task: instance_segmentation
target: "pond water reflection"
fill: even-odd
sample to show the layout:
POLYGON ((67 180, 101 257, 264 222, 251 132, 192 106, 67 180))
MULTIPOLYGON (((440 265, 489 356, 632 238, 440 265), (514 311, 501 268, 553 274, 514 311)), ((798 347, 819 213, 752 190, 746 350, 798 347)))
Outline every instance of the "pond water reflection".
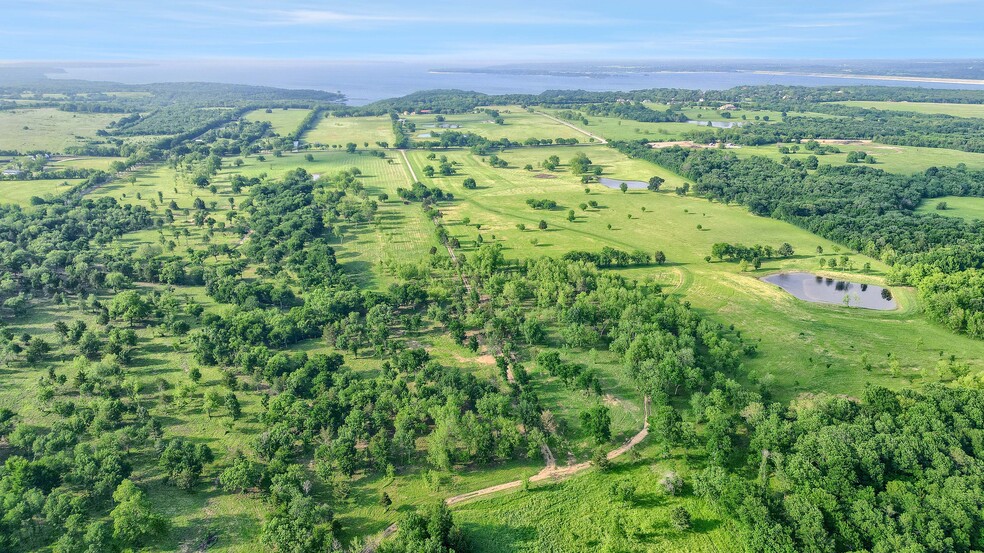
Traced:
POLYGON ((776 274, 761 278, 763 281, 775 284, 801 300, 817 303, 825 303, 880 310, 891 310, 896 308, 897 304, 892 295, 890 290, 876 285, 856 283, 802 272, 793 272, 776 274))

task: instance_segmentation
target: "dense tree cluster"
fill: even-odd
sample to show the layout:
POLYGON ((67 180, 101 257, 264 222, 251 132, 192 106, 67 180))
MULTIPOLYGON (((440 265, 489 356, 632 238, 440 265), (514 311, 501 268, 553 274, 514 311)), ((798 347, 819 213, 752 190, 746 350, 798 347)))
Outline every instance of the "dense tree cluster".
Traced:
POLYGON ((808 405, 790 406, 751 404, 741 413, 750 433, 746 474, 758 476, 748 478, 719 467, 710 467, 695 479, 696 493, 714 501, 741 524, 750 549, 777 551, 972 551, 980 548, 984 516, 980 498, 984 486, 979 435, 984 429, 984 396, 981 391, 933 386, 921 393, 869 387, 860 401, 828 396, 808 405))

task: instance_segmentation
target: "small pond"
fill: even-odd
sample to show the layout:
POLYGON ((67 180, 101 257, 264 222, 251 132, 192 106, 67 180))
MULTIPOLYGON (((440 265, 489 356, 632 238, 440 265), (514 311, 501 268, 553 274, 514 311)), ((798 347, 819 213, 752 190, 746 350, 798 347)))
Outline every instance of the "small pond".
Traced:
POLYGON ((614 189, 620 189, 620 185, 624 182, 627 185, 628 189, 647 189, 648 185, 648 182, 629 180, 615 179, 604 177, 599 177, 599 183, 607 187, 614 189))
POLYGON ((809 302, 834 304, 878 310, 891 310, 896 308, 897 304, 889 289, 874 285, 857 283, 801 272, 772 274, 760 280, 777 285, 797 298, 809 302))
POLYGON ((735 127, 739 127, 743 124, 737 121, 733 122, 709 121, 692 120, 688 120, 687 123, 699 125, 704 126, 710 126, 715 128, 719 128, 728 129, 735 127))

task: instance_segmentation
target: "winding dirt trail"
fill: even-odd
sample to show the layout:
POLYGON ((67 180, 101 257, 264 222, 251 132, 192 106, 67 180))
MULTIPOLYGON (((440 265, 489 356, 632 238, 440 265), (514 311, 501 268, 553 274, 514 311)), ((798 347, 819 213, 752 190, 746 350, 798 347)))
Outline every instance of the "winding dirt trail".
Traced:
POLYGON ((545 117, 570 128, 596 140, 599 144, 607 144, 607 140, 602 137, 592 133, 563 120, 543 112, 538 111, 534 112, 545 117))
MULTIPOLYGON (((548 480, 558 481, 588 469, 593 465, 589 461, 562 467, 557 467, 552 454, 547 457, 548 447, 544 453, 548 465, 535 475, 529 478, 530 483, 548 480)), ((516 480, 447 498, 444 502, 449 506, 502 491, 518 488, 522 486, 524 480, 516 480)), ((606 457, 610 460, 619 457, 644 440, 648 435, 648 419, 650 411, 650 400, 648 396, 644 400, 644 422, 642 430, 633 436, 621 446, 607 453, 606 457)))

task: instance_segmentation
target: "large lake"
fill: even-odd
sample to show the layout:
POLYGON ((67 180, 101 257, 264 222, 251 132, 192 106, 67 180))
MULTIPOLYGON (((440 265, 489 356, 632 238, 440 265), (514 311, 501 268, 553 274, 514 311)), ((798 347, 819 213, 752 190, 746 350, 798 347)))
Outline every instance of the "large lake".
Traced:
POLYGON ((805 75, 780 75, 733 71, 696 70, 628 72, 596 76, 467 72, 461 72, 432 70, 435 65, 448 66, 445 62, 423 63, 331 61, 311 60, 244 60, 202 60, 154 61, 123 64, 65 64, 64 72, 49 74, 54 78, 113 81, 134 84, 145 83, 202 81, 338 91, 346 95, 350 104, 357 105, 428 89, 463 89, 491 94, 538 93, 548 90, 626 91, 653 88, 676 88, 721 90, 743 85, 769 85, 832 86, 865 85, 980 89, 984 87, 964 84, 932 83, 892 80, 864 80, 850 77, 828 78, 805 75))
POLYGON ((825 303, 879 310, 891 310, 896 308, 897 304, 889 289, 874 285, 857 283, 800 272, 772 274, 760 280, 777 285, 794 296, 802 300, 817 303, 825 303))

